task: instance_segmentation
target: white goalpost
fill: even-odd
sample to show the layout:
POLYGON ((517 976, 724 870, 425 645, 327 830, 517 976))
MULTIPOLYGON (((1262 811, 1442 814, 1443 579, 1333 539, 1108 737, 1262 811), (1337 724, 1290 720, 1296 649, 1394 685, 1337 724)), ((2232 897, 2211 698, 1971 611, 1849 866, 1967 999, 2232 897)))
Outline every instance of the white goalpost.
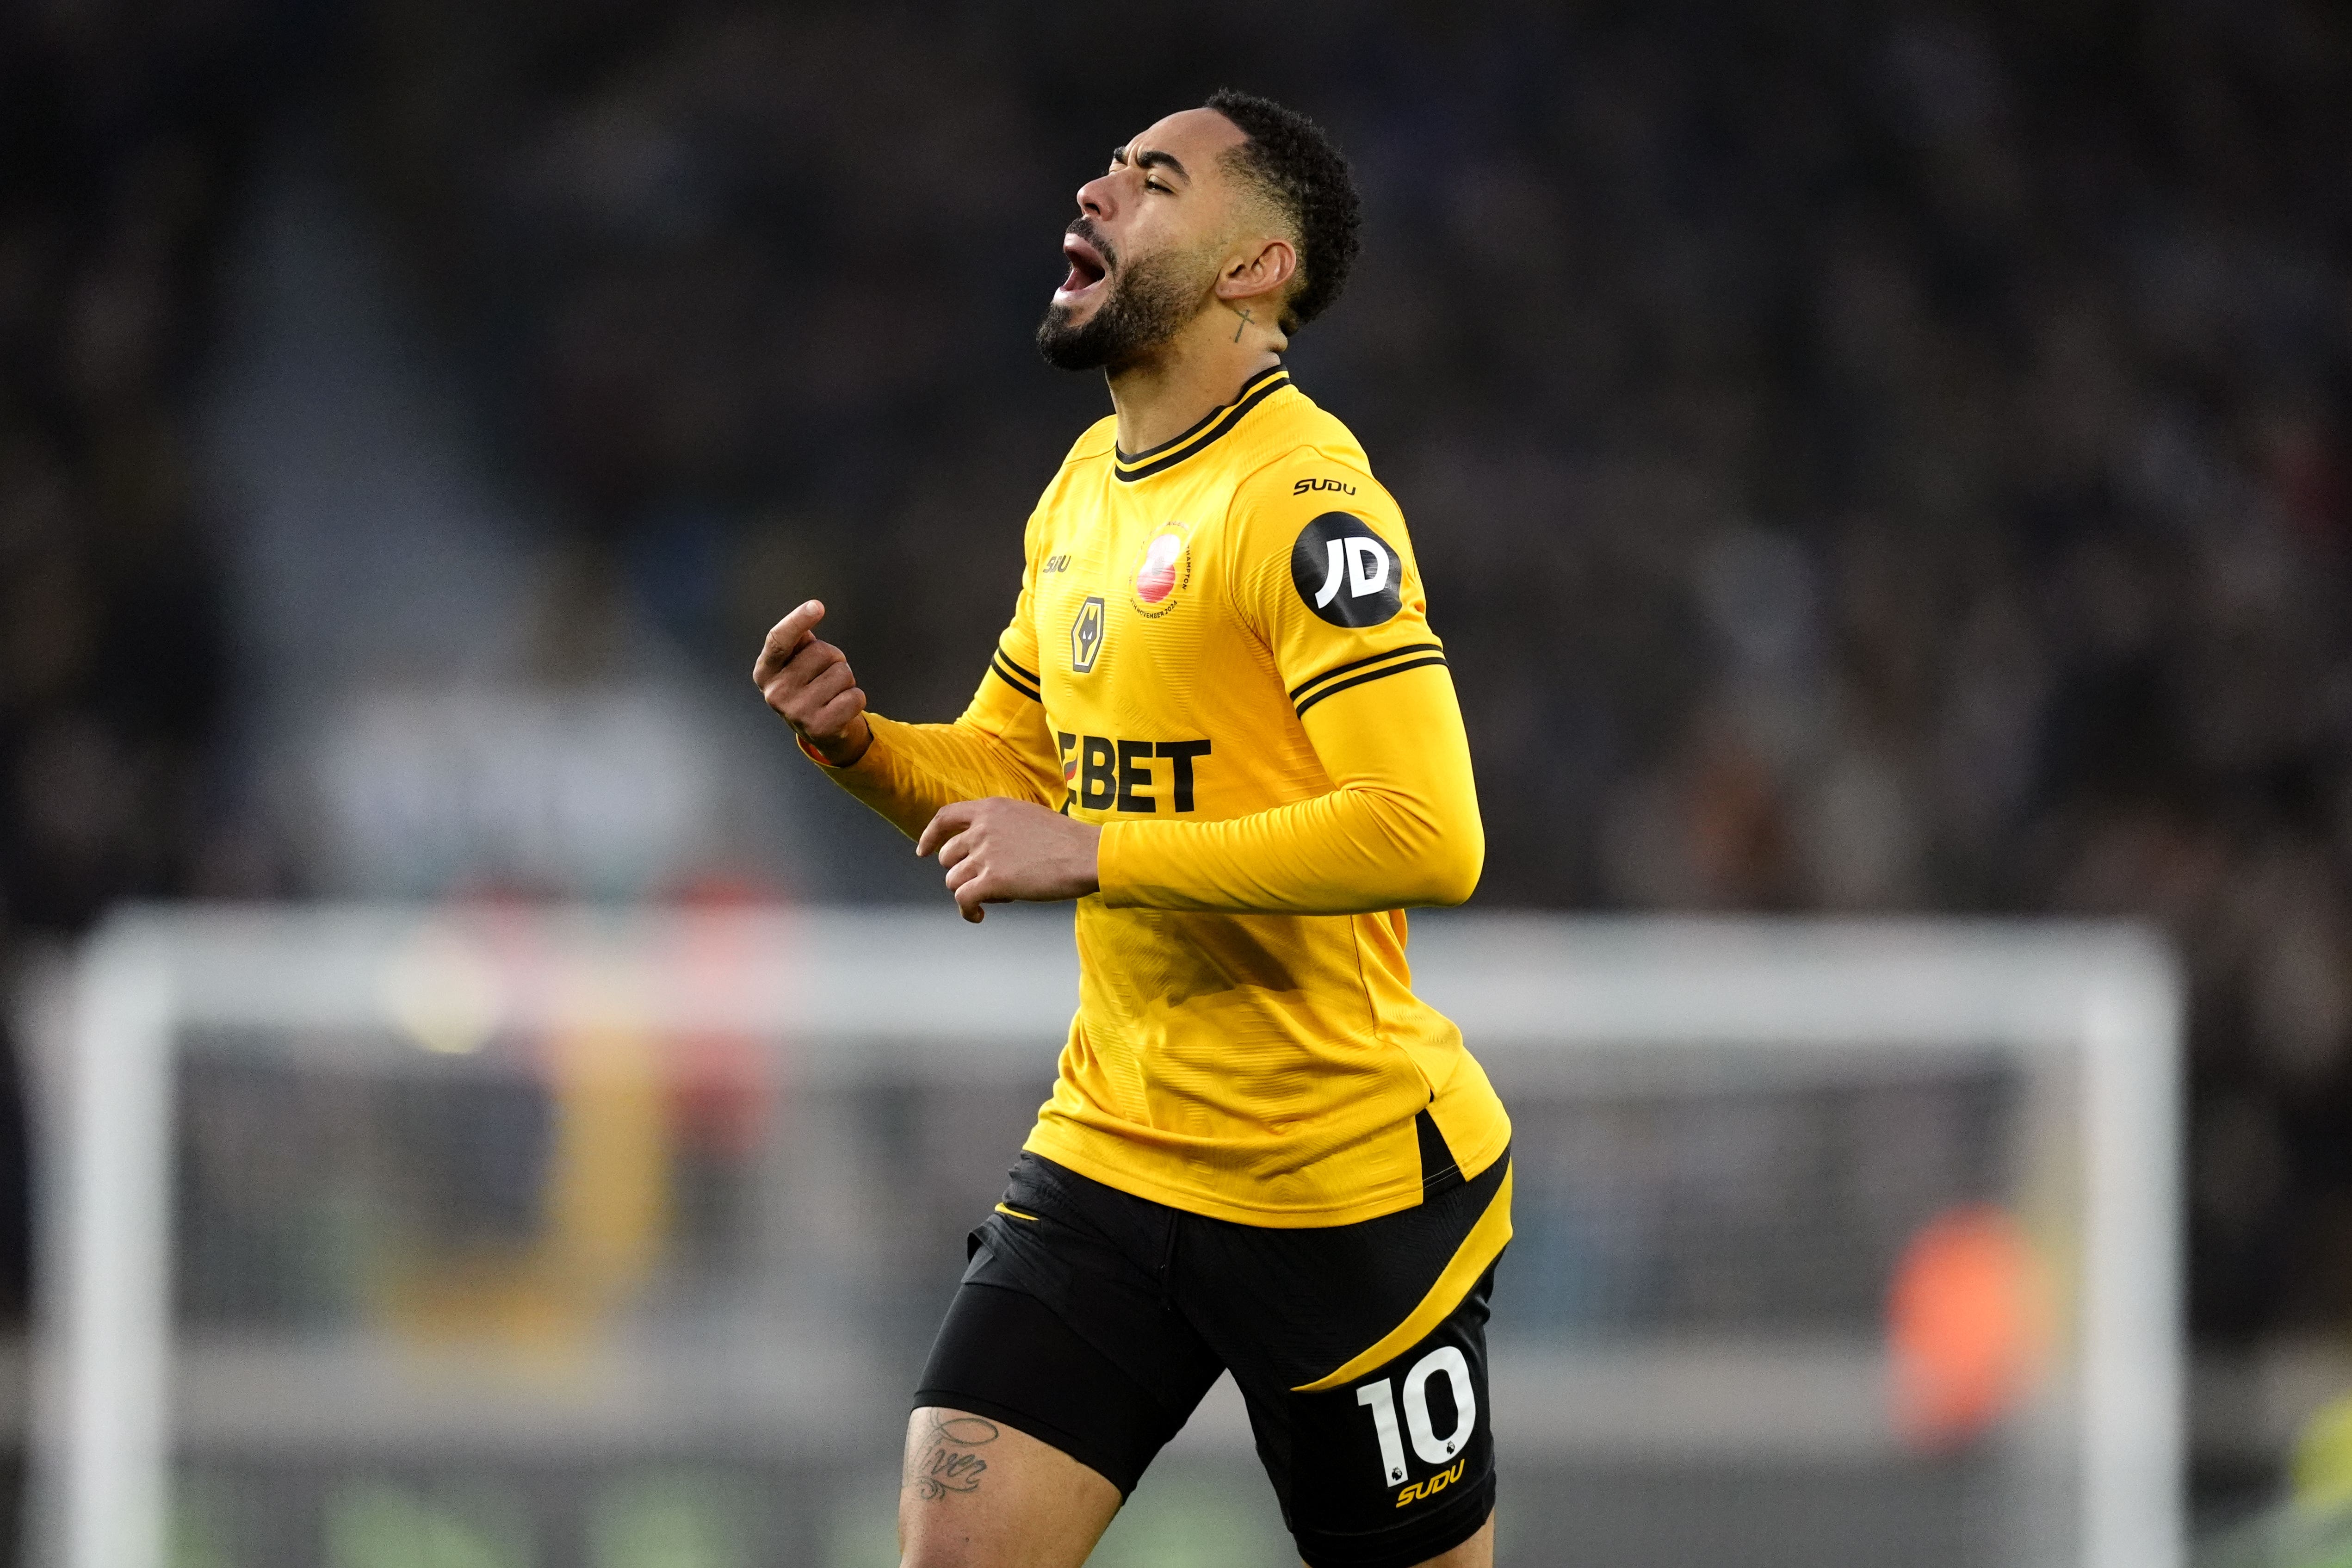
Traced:
MULTIPOLYGON (((956 1227, 977 1219, 1051 1075, 1076 990, 1066 911, 1006 910, 970 929, 947 911, 156 908, 121 913, 86 943, 36 1056, 43 1244, 34 1411, 39 1561, 61 1568, 166 1568, 198 1493, 215 1561, 299 1561, 305 1545, 236 1546, 264 1494, 345 1542, 373 1517, 355 1475, 451 1497, 431 1466, 525 1477, 466 1525, 543 1567, 624 1564, 649 1525, 605 1523, 625 1479, 737 1464, 849 1479, 774 1492, 830 1498, 887 1483, 906 1342, 961 1264, 956 1227)), ((1491 1398, 1506 1470, 1501 1561, 1536 1566, 1577 1548, 1664 1564, 1703 1560, 1707 1510, 1640 1503, 1731 1487, 1793 1542, 1853 1512, 1895 1560, 2016 1568, 2179 1568, 2184 1559, 2179 981, 2162 944, 2134 928, 2076 922, 1610 919, 1456 914, 1414 918, 1415 984, 1455 1020, 1514 1110, 1520 1233, 1498 1279, 1491 1398), (1910 1447, 1887 1414, 1885 1298, 1907 1237, 1970 1204, 2009 1214, 2038 1249, 2053 1321, 2030 1384, 1945 1447, 1910 1447)), ((1212 1400, 1165 1463, 1243 1464, 1249 1441, 1229 1401, 1212 1400)), ((817 1502, 759 1500, 729 1529, 820 1543, 850 1539, 817 1502)))

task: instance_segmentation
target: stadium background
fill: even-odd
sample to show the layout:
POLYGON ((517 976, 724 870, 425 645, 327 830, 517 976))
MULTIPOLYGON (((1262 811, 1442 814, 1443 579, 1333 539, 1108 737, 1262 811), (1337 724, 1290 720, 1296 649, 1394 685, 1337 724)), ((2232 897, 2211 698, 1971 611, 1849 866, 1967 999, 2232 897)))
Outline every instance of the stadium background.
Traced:
MULTIPOLYGON (((126 898, 548 896, 899 900, 933 897, 932 873, 798 765, 742 679, 759 634, 786 603, 820 594, 883 711, 945 717, 976 679, 1018 574, 1013 529, 1101 392, 1029 351, 1074 185, 1150 117, 1228 82, 1297 101, 1337 131, 1367 188, 1367 254, 1344 301, 1293 353, 1300 383, 1357 428, 1415 527, 1475 744, 1491 846, 1482 904, 1563 909, 2093 912, 2152 920, 2176 941, 2193 981, 2189 1166, 2199 1496, 2220 1510, 2272 1484, 2281 1457, 2233 1440, 2233 1373, 2352 1330, 2352 25, 2330 7, 2265 0, 2011 5, 1297 5, 1244 19, 1141 5, 1088 16, 1036 5, 509 5, 16 2, 0 21, 0 941, 29 964, 126 898)), ((11 1302, 24 1300, 22 1199, 0 1205, 11 1302)))

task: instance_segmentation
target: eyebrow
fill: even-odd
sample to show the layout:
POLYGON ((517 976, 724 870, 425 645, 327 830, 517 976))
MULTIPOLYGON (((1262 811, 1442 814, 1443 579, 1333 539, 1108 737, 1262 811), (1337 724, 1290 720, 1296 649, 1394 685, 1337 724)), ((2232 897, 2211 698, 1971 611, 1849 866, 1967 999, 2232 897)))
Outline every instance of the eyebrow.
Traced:
MULTIPOLYGON (((1176 156, 1165 151, 1152 149, 1135 153, 1132 162, 1140 169, 1161 167, 1171 170, 1180 178, 1189 182, 1189 172, 1176 156)), ((1129 162, 1129 149, 1123 146, 1113 149, 1112 156, 1113 164, 1124 164, 1129 162)))

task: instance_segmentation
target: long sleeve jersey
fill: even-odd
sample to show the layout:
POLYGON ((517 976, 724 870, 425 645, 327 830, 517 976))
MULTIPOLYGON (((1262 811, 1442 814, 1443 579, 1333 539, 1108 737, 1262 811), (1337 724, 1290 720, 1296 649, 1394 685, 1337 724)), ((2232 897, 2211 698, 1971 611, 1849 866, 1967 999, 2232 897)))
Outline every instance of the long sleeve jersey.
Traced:
POLYGON ((1477 1174, 1507 1147, 1508 1118, 1456 1027, 1413 994, 1406 955, 1407 906, 1459 903, 1475 887, 1484 845, 1464 726, 1401 512, 1347 428, 1300 393, 1277 363, 1190 432, 1139 455, 1119 452, 1108 417, 1076 442, 1029 520, 1019 602, 968 710, 951 724, 905 724, 869 714, 874 740, 856 764, 825 772, 911 836, 943 805, 992 795, 1026 800, 1101 825, 1098 893, 1077 901, 1080 995, 1054 1089, 1025 1147, 1106 1184, 1173 1206, 1240 1223, 1295 1226, 1344 1224, 1412 1206, 1432 1185, 1477 1174))

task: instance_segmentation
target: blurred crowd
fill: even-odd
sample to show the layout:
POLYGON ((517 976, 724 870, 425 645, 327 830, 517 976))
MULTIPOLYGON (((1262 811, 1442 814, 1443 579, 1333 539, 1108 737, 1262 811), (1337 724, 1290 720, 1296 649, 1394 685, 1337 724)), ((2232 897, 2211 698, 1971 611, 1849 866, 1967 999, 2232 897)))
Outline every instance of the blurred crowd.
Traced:
POLYGON ((208 271, 249 137, 257 58, 254 19, 226 5, 172 6, 0 5, 0 942, 11 932, 74 931, 121 897, 182 892, 205 880, 198 863, 211 847, 229 646, 215 562, 202 528, 185 393, 205 342, 208 271))
MULTIPOLYGON (((231 645, 217 561, 205 538, 187 394, 206 342, 209 272, 273 60, 258 11, 214 0, 191 5, 0 4, 0 974, 13 974, 22 942, 78 932, 116 900, 224 889, 224 755, 231 645)), ((19 1060, 0 1016, 0 1326, 21 1325, 30 1288, 28 1144, 19 1060)), ((12 1458, 0 1493, 0 1545, 16 1541, 18 1500, 12 1458)))
MULTIPOLYGON (((1354 426, 1412 521, 1477 753, 1495 906, 2139 914, 2173 933, 2193 976, 2195 1314, 2206 1335, 2352 1323, 2352 18, 2315 0, 1454 5, 1303 4, 1211 18, 1194 8, 593 0, 567 6, 353 0, 317 102, 463 366, 483 436, 646 612, 731 681, 781 608, 817 593, 884 712, 945 718, 977 681, 1018 579, 1018 526, 1072 436, 1106 406, 1098 383, 1046 370, 1030 350, 1075 187, 1150 119, 1229 83, 1295 100, 1339 133, 1367 189, 1367 253, 1345 299, 1294 346, 1300 384, 1354 426)), ((0 704, 5 909, 17 923, 68 927, 119 893, 201 887, 206 780, 220 764, 223 635, 193 519, 179 395, 255 91, 247 20, 205 5, 136 13, 95 5, 24 11, 41 47, 0 39, 7 208, 0 222, 0 704)))

